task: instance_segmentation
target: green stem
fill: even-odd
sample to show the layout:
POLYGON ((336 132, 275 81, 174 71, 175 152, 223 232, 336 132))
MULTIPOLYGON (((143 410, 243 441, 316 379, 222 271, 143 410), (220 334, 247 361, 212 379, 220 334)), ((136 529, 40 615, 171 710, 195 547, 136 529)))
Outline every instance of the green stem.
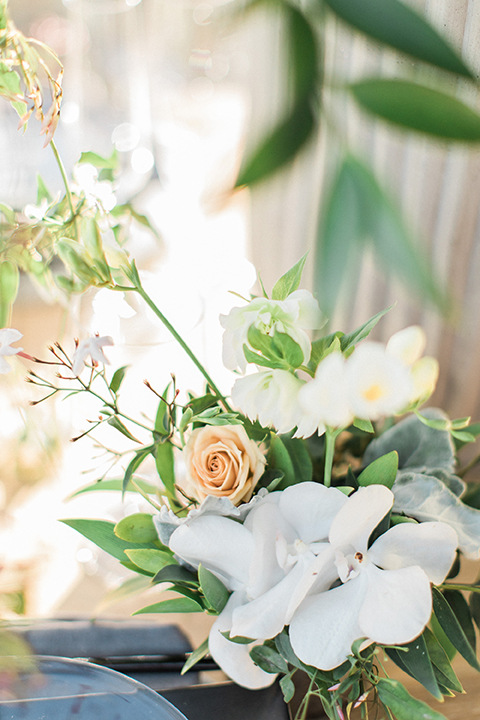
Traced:
POLYGON ((440 590, 457 590, 469 592, 475 592, 480 593, 480 586, 476 585, 461 584, 453 583, 447 583, 449 582, 435 586, 440 590))
POLYGON ((73 200, 65 168, 62 161, 55 143, 53 139, 49 142, 53 152, 62 177, 63 182, 65 187, 66 195, 70 210, 71 214, 71 218, 74 222, 74 226, 75 236, 78 242, 78 236, 76 220, 76 215, 73 203, 73 200))
POLYGON ((324 479, 324 485, 329 488, 331 484, 331 477, 336 437, 338 433, 337 431, 331 428, 327 427, 325 434, 325 456, 324 479))
POLYGON ((181 337, 175 329, 151 299, 145 291, 141 283, 137 281, 135 285, 135 289, 142 298, 173 336, 205 378, 212 391, 228 412, 233 412, 224 396, 217 387, 205 368, 197 358, 193 352, 181 337))

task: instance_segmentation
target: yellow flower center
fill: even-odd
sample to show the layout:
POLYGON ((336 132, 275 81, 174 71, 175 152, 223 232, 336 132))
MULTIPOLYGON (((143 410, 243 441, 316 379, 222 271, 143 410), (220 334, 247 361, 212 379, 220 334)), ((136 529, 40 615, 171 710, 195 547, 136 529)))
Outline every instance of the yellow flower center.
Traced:
POLYGON ((384 391, 382 387, 377 384, 372 385, 364 391, 363 395, 366 400, 370 402, 374 402, 384 395, 384 391))

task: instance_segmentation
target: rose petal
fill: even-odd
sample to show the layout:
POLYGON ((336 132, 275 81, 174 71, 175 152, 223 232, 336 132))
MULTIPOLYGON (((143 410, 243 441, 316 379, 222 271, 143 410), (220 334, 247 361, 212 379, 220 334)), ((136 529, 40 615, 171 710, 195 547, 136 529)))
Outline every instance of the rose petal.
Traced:
POLYGON ((190 564, 197 567, 200 563, 215 574, 233 590, 245 587, 248 581, 250 564, 254 548, 253 536, 244 526, 228 518, 212 515, 203 515, 181 525, 175 530, 170 539, 169 546, 173 552, 190 564))
POLYGON ((411 566, 419 566, 427 575, 430 581, 437 585, 443 582, 455 558, 458 537, 454 529, 442 522, 426 522, 421 524, 405 523, 394 526, 376 540, 368 552, 369 559, 378 566, 387 570, 394 570, 411 566))
POLYGON ((329 534, 330 543, 336 548, 351 546, 365 555, 369 538, 372 532, 393 505, 394 495, 389 489, 382 485, 371 485, 361 488, 349 497, 332 522, 329 534))
POLYGON ((376 642, 387 645, 407 643, 419 635, 429 621, 432 610, 432 599, 429 581, 424 571, 417 566, 393 570, 381 570, 371 563, 362 573, 368 578, 367 591, 357 620, 362 630, 361 634, 369 637, 376 642))
POLYGON ((230 641, 223 636, 220 632, 231 631, 232 612, 246 600, 245 594, 241 592, 235 592, 230 597, 224 609, 212 626, 209 637, 209 651, 213 658, 225 673, 237 684, 252 689, 257 689, 269 686, 275 681, 276 675, 267 673, 253 663, 249 655, 250 650, 256 645, 264 643, 262 641, 249 644, 241 644, 230 641))
POLYGON ((367 587, 366 573, 361 573, 358 577, 336 588, 306 598, 292 618, 290 625, 290 640, 294 651, 301 661, 323 670, 329 670, 343 663, 351 651, 351 646, 355 640, 366 635, 360 628, 358 621, 359 611, 363 603, 367 587))

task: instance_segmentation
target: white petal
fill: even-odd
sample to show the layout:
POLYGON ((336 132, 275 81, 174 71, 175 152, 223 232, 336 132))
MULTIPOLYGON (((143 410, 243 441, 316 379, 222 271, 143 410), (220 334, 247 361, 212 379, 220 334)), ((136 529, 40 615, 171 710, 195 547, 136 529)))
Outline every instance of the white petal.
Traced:
POLYGON ((250 564, 254 547, 252 534, 242 525, 226 517, 210 515, 202 515, 196 519, 186 522, 178 527, 171 536, 169 545, 171 550, 187 562, 197 567, 200 563, 217 575, 225 582, 230 589, 239 589, 245 587, 248 581, 250 564))
POLYGON ((425 349, 426 343, 426 338, 424 330, 419 326, 414 325, 403 329, 392 335, 386 346, 386 352, 398 358, 404 365, 411 366, 421 357, 425 349))
POLYGON ((17 330, 13 328, 4 328, 0 330, 0 345, 3 346, 10 345, 15 342, 19 341, 23 336, 23 334, 17 330))
POLYGON ((10 373, 12 369, 8 363, 4 358, 4 357, 0 355, 0 374, 5 374, 10 373))
POLYGON ((327 538, 332 520, 348 499, 343 493, 335 488, 328 488, 318 483, 310 482, 304 482, 291 486, 282 492, 279 503, 279 507, 283 517, 296 529, 297 537, 307 544, 327 538))
POLYGON ((354 641, 367 634, 360 629, 358 615, 363 602, 367 586, 366 573, 361 573, 358 577, 334 589, 306 598, 294 615, 290 624, 290 639, 294 652, 303 662, 323 670, 329 670, 341 664, 351 652, 351 646, 354 641))
POLYGON ((389 489, 382 485, 371 485, 361 488, 349 497, 332 522, 329 534, 330 543, 336 548, 351 546, 362 553, 366 554, 369 538, 372 532, 393 505, 394 495, 389 489))
POLYGON ((432 583, 439 584, 443 582, 455 558, 458 537, 454 529, 445 523, 439 522, 427 522, 418 524, 404 523, 395 526, 379 537, 368 551, 369 559, 382 569, 393 570, 413 566, 418 566, 422 568, 432 583))
POLYGON ((333 352, 319 363, 314 379, 306 383, 299 391, 299 402, 306 412, 316 415, 318 424, 322 423, 334 427, 346 427, 353 419, 353 415, 350 409, 346 388, 345 374, 346 370, 346 362, 344 356, 339 352, 333 352))
MULTIPOLYGON (((268 502, 264 500, 251 510, 245 521, 245 527, 252 532, 254 543, 254 550, 250 567, 248 591, 250 597, 255 598, 269 590, 284 577, 284 572, 277 561, 277 538, 279 533, 290 544, 295 540, 294 531, 286 522, 279 510, 277 502, 268 502)), ((273 500, 277 501, 283 494, 275 492, 273 500)))
POLYGON ((249 655, 251 648, 258 644, 262 644, 263 640, 257 643, 245 644, 234 643, 225 638, 220 632, 231 631, 232 615, 235 608, 242 604, 245 599, 244 593, 239 592, 232 594, 224 609, 212 626, 209 637, 209 650, 213 658, 225 673, 237 684, 252 689, 257 689, 269 686, 274 682, 276 675, 267 673, 254 664, 249 655))
POLYGON ((432 612, 432 600, 430 584, 426 574, 418 567, 411 567, 394 570, 381 570, 371 563, 365 569, 362 574, 368 578, 367 592, 358 617, 359 624, 362 630, 361 634, 369 637, 376 642, 384 644, 400 644, 409 642, 420 634, 429 620, 432 612))

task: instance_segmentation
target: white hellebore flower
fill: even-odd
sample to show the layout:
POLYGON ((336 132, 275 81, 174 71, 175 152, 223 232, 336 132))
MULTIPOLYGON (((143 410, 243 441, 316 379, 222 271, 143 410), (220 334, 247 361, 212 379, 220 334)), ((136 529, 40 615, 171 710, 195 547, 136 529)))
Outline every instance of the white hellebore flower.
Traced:
POLYGON ((428 356, 421 357, 426 345, 426 336, 422 328, 418 326, 410 326, 392 335, 386 346, 386 352, 397 358, 410 369, 410 377, 413 384, 412 392, 409 401, 413 402, 420 399, 425 399, 431 395, 435 388, 439 372, 439 365, 436 359, 428 356))
POLYGON ((15 355, 23 351, 23 348, 12 348, 11 344, 20 340, 24 336, 18 330, 11 328, 0 329, 0 374, 6 374, 10 372, 11 368, 9 364, 4 358, 15 355))
POLYGON ((283 301, 271 300, 267 298, 257 297, 244 307, 233 308, 228 315, 220 315, 220 321, 225 330, 223 337, 223 362, 228 369, 235 370, 238 366, 244 373, 247 365, 242 345, 248 344, 248 330, 253 325, 263 333, 272 336, 277 331, 289 335, 300 347, 304 356, 304 362, 309 362, 311 347, 310 339, 305 331, 320 328, 323 322, 322 315, 318 303, 310 292, 302 289, 292 293, 283 301))
POLYGON ((299 392, 299 403, 303 410, 311 419, 311 423, 317 425, 319 434, 325 431, 325 425, 336 428, 346 427, 351 423, 354 417, 349 405, 346 389, 346 360, 341 352, 333 352, 319 363, 314 379, 303 385, 299 392))
POLYGON ((356 639, 367 638, 366 645, 374 642, 390 645, 410 642, 421 633, 431 617, 432 601, 430 582, 440 584, 445 578, 453 562, 458 541, 456 532, 443 522, 407 523, 396 525, 383 534, 368 548, 369 536, 393 505, 394 495, 389 489, 381 485, 372 485, 361 489, 349 498, 331 523, 328 538, 341 585, 325 592, 312 591, 295 613, 290 624, 290 639, 295 653, 305 663, 324 670, 329 670, 341 664, 350 653, 352 644, 356 639))
POLYGON ((111 346, 114 344, 113 339, 109 336, 100 337, 97 335, 81 341, 78 345, 73 355, 72 373, 76 376, 80 374, 89 355, 94 366, 101 364, 109 364, 108 360, 105 356, 103 350, 103 346, 111 346))
POLYGON ((251 688, 266 687, 274 681, 274 675, 266 673, 253 663, 249 655, 251 647, 277 635, 290 621, 295 611, 309 592, 327 590, 337 575, 330 546, 326 541, 332 520, 347 501, 346 496, 335 488, 328 488, 312 481, 291 486, 282 492, 274 492, 252 503, 243 525, 231 518, 204 514, 188 518, 171 535, 169 545, 176 555, 195 567, 201 564, 217 576, 232 593, 225 607, 212 627, 209 637, 209 650, 216 662, 238 684, 251 688), (254 639, 250 644, 234 643, 223 636, 221 632, 254 639))
POLYGON ((263 427, 273 425, 278 433, 287 433, 297 426, 296 436, 308 436, 314 433, 317 427, 316 419, 304 412, 299 403, 298 396, 304 382, 288 371, 278 369, 257 372, 237 379, 232 389, 231 395, 235 405, 253 421, 258 420, 263 427))
POLYGON ((98 175, 98 171, 94 166, 89 163, 79 163, 74 167, 73 174, 77 184, 72 186, 72 190, 79 194, 84 193, 88 207, 96 207, 100 206, 106 213, 110 212, 116 206, 117 201, 110 182, 97 180, 98 175))

